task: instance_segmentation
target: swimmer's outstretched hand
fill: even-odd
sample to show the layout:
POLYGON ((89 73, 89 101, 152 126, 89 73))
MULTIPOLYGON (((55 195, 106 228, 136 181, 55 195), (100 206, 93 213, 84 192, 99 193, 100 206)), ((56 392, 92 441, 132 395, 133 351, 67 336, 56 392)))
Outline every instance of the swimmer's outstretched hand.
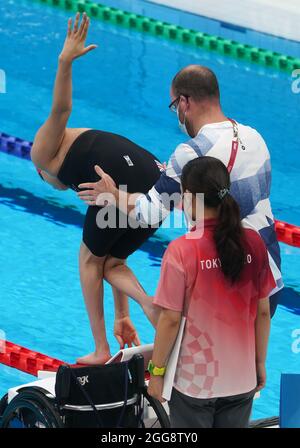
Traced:
POLYGON ((131 348, 133 344, 136 346, 141 345, 138 334, 133 325, 129 317, 124 317, 122 318, 116 318, 114 325, 114 334, 120 346, 120 350, 124 348, 126 344, 131 348))
POLYGON ((97 47, 97 45, 90 45, 85 48, 85 43, 89 27, 90 21, 86 13, 83 14, 82 19, 80 25, 80 13, 76 13, 74 25, 73 27, 71 17, 68 21, 68 27, 66 39, 62 51, 60 55, 60 59, 71 63, 75 59, 84 55, 97 47))
POLYGON ((114 195, 116 191, 116 185, 113 179, 106 173, 96 164, 95 169, 96 173, 102 178, 97 182, 91 183, 84 183, 79 185, 78 188, 83 189, 77 193, 78 197, 85 202, 88 206, 103 206, 110 202, 114 203, 114 195))

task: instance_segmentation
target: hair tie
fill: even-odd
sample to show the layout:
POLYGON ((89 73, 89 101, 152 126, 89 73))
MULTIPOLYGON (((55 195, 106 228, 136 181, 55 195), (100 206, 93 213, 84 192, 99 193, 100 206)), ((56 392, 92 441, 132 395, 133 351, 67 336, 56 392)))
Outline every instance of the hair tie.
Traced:
POLYGON ((229 189, 225 188, 218 191, 218 196, 221 201, 229 192, 229 189))

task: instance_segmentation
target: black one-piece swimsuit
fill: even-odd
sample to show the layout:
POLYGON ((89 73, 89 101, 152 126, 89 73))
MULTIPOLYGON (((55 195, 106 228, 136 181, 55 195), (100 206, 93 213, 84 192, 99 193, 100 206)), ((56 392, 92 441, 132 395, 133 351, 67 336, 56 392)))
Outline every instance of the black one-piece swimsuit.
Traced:
MULTIPOLYGON (((75 140, 66 156, 57 176, 60 181, 74 190, 78 191, 78 184, 86 182, 95 182, 100 179, 94 168, 98 164, 103 170, 113 178, 117 186, 126 185, 128 193, 147 193, 159 178, 161 173, 157 163, 158 159, 148 151, 122 136, 98 130, 89 130, 84 132, 75 140)), ((90 206, 87 211, 83 231, 83 241, 92 253, 96 256, 101 257, 110 255, 123 260, 136 251, 158 228, 142 227, 134 228, 124 225, 124 215, 120 226, 120 214, 116 212, 115 226, 102 228, 97 223, 97 217, 100 207, 90 206)))

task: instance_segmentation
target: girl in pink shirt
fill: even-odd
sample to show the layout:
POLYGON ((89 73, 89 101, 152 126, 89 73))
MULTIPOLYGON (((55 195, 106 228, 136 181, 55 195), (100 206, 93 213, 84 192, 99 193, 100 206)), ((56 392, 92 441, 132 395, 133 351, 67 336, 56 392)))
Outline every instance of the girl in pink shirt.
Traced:
POLYGON ((188 234, 170 243, 163 258, 160 282, 153 302, 162 308, 156 332, 152 363, 152 372, 148 392, 162 402, 163 372, 177 336, 182 315, 186 315, 186 324, 181 345, 171 399, 169 403, 171 427, 248 427, 254 393, 264 387, 266 380, 265 364, 270 326, 269 294, 276 285, 269 266, 268 255, 265 245, 256 231, 242 228, 238 204, 229 193, 230 178, 226 167, 221 161, 212 157, 202 157, 191 161, 184 167, 181 179, 185 212, 197 225, 188 234), (201 199, 204 212, 201 217, 201 199))

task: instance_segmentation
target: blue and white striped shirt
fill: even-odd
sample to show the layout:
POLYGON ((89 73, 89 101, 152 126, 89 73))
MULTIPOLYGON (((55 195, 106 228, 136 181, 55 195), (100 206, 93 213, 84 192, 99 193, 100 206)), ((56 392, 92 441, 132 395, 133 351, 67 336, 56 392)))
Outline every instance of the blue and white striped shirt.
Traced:
MULTIPOLYGON (((244 226, 252 228, 260 234, 266 245, 268 250, 270 265, 277 285, 272 294, 283 288, 281 268, 280 250, 276 235, 274 221, 270 203, 271 169, 270 156, 267 146, 259 133, 251 127, 238 124, 239 137, 245 149, 239 148, 234 166, 231 172, 231 187, 230 192, 240 206, 242 221, 244 226)), ((227 167, 231 153, 231 144, 233 136, 232 122, 228 121, 210 124, 202 127, 196 137, 177 147, 169 160, 166 170, 162 173, 160 178, 148 193, 137 198, 135 205, 135 215, 137 220, 145 224, 156 224, 160 219, 164 219, 170 212, 170 207, 164 202, 164 194, 180 193, 180 179, 182 170, 185 164, 195 158, 208 155, 220 159, 227 167)))

